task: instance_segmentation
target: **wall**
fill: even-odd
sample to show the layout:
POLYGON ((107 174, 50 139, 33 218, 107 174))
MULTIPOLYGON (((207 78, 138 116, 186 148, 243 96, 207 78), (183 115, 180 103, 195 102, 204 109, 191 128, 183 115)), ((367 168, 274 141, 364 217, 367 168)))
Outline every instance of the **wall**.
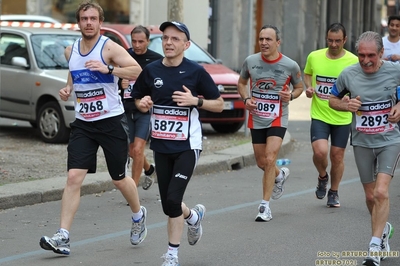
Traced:
MULTIPOLYGON (((254 3, 262 3, 263 9, 260 13, 262 23, 276 25, 282 32, 282 41, 280 49, 285 54, 298 62, 300 66, 304 67, 307 55, 312 51, 326 46, 325 37, 325 32, 328 25, 333 22, 340 22, 344 24, 347 30, 348 38, 345 48, 354 52, 355 41, 362 32, 369 30, 380 31, 380 25, 383 0, 195 0, 184 0, 184 22, 189 28, 193 39, 205 49, 208 44, 208 29, 209 1, 216 1, 218 14, 212 14, 216 21, 215 32, 213 42, 213 55, 221 60, 232 69, 239 70, 244 59, 254 51, 253 46, 258 45, 255 37, 259 31, 255 25, 259 18, 250 10, 258 5, 254 3)), ((168 14, 167 9, 168 0, 118 0, 119 6, 126 8, 128 2, 130 7, 128 11, 130 23, 151 24, 158 25, 167 19, 168 14)), ((56 16, 51 5, 56 0, 23 0, 30 7, 26 8, 28 14, 51 15, 59 20, 64 21, 56 16)), ((5 0, 1 1, 2 13, 15 9, 10 9, 12 4, 22 0, 5 0)), ((75 0, 65 4, 65 9, 71 9, 72 16, 76 7, 75 0)), ((108 0, 99 0, 99 2, 105 1, 112 3, 108 0)))
MULTIPOLYGON (((208 0, 184 0, 183 3, 184 12, 183 13, 184 21, 181 21, 186 24, 189 29, 191 37, 198 44, 202 47, 206 49, 208 44, 208 21, 209 5, 208 0)), ((148 13, 148 21, 150 25, 158 25, 167 20, 168 18, 168 12, 167 8, 168 4, 168 0, 141 0, 144 1, 148 1, 148 10, 144 11, 148 13)))
MULTIPOLYGON (((341 22, 346 27, 348 38, 345 48, 354 52, 355 41, 361 33, 367 30, 380 31, 382 0, 376 0, 263 0, 253 0, 262 2, 262 23, 275 25, 281 30, 282 41, 280 48, 281 52, 293 59, 303 68, 309 53, 314 50, 326 47, 325 35, 327 27, 334 22, 341 22)), ((250 47, 257 45, 256 38, 251 38, 252 34, 258 35, 259 29, 254 29, 255 13, 249 14, 248 4, 250 0, 217 0, 218 4, 217 28, 215 56, 222 59, 224 63, 233 69, 239 70, 243 61, 251 52, 250 47), (249 25, 249 16, 253 16, 253 25, 249 25), (254 41, 249 42, 249 38, 254 41)))

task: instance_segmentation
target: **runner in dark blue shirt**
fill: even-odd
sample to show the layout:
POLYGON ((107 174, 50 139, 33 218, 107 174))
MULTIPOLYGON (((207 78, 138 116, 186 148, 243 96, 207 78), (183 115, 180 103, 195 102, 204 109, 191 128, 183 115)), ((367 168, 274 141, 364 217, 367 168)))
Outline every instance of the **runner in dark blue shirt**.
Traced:
POLYGON ((151 140, 150 147, 154 152, 154 156, 163 211, 168 217, 168 252, 163 256, 165 265, 178 265, 178 250, 185 220, 188 225, 188 240, 190 245, 194 245, 199 241, 202 234, 201 222, 205 214, 205 207, 198 203, 193 209, 189 209, 182 201, 186 188, 196 166, 202 147, 202 132, 198 107, 212 112, 223 112, 223 100, 213 80, 203 67, 194 62, 184 58, 184 51, 190 47, 190 35, 186 26, 178 22, 165 22, 159 27, 163 33, 162 40, 163 50, 165 57, 148 65, 139 76, 137 80, 131 95, 140 111, 147 112, 151 107, 151 140))

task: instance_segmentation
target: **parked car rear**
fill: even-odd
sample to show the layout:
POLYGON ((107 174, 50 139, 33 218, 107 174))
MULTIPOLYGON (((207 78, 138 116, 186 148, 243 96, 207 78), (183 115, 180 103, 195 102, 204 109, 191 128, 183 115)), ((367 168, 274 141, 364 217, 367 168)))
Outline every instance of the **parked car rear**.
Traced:
MULTIPOLYGON (((185 56, 189 59, 197 62, 203 66, 213 79, 217 86, 225 103, 223 112, 219 113, 215 113, 200 109, 200 118, 203 123, 210 123, 214 130, 221 133, 232 133, 238 131, 243 125, 245 118, 245 107, 237 90, 237 83, 239 74, 225 66, 198 45, 191 39, 191 44, 188 50, 185 51, 185 56)), ((100 32, 127 49, 131 47, 131 38, 130 33, 134 26, 125 24, 104 24, 100 32)), ((151 34, 149 48, 150 49, 163 55, 161 36, 162 35, 157 26, 147 26, 151 34)))
POLYGON ((75 120, 73 97, 68 101, 61 101, 58 94, 60 89, 66 85, 68 73, 68 63, 64 56, 65 47, 70 45, 81 36, 79 32, 59 29, 18 27, 2 27, 0 35, 0 116, 3 117, 28 121, 32 126, 37 128, 43 141, 50 143, 62 143, 68 140, 70 131, 69 124, 75 120))

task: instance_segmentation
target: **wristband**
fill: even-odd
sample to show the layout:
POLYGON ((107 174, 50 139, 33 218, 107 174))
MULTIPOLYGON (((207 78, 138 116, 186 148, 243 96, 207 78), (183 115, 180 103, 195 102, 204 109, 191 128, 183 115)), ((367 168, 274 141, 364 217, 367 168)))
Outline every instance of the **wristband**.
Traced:
POLYGON ((198 98, 198 102, 197 107, 202 107, 203 103, 203 99, 202 98, 198 98))
POLYGON ((246 101, 252 98, 250 97, 246 97, 243 101, 246 106, 246 101))
POLYGON ((291 92, 290 96, 290 100, 291 102, 294 98, 293 94, 291 92))

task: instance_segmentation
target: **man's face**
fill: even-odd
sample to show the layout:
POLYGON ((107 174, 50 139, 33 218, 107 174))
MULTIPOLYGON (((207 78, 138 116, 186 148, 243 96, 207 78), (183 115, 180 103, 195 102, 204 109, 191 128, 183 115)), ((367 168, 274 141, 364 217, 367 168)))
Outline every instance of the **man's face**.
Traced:
POLYGON ((78 23, 79 26, 83 37, 88 38, 86 39, 91 39, 95 37, 99 34, 102 22, 100 22, 99 18, 99 14, 96 8, 90 8, 85 11, 84 10, 80 11, 80 19, 78 23))
POLYGON ((391 20, 389 25, 388 26, 388 30, 389 36, 393 38, 397 38, 400 34, 400 20, 392 19, 394 20, 391 20))
POLYGON ((132 47, 134 51, 135 54, 139 55, 144 54, 147 50, 147 46, 148 48, 149 41, 147 38, 145 33, 144 32, 140 32, 138 33, 134 33, 131 35, 131 39, 132 47))
POLYGON ((380 51, 377 50, 377 46, 375 42, 373 41, 364 41, 359 43, 358 51, 358 55, 359 63, 362 69, 365 73, 370 74, 374 73, 378 71, 381 65, 381 57, 383 53, 383 49, 380 51))
POLYGON ((336 32, 330 31, 329 31, 327 35, 328 53, 333 56, 338 56, 342 51, 345 43, 347 39, 343 36, 343 32, 340 30, 336 32))
POLYGON ((267 58, 271 56, 275 56, 278 52, 278 48, 280 44, 280 40, 276 40, 276 33, 274 29, 270 28, 266 28, 266 29, 261 30, 259 34, 259 44, 260 50, 262 54, 265 58, 267 58))
POLYGON ((168 26, 164 31, 163 33, 162 40, 163 51, 166 58, 172 59, 181 56, 183 56, 184 51, 190 46, 190 42, 187 39, 186 34, 178 30, 175 26, 168 26))

